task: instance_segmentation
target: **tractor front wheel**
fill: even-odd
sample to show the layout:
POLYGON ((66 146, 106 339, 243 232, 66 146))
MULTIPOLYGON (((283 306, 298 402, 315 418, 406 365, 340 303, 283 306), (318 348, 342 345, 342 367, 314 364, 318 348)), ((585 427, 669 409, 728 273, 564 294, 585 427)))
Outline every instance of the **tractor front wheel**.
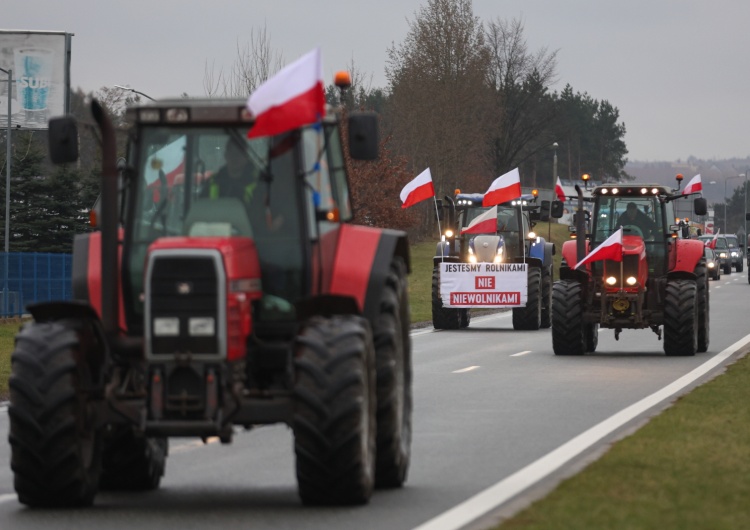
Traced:
POLYGON ((542 301, 541 299, 542 279, 541 269, 536 267, 529 267, 528 272, 528 283, 526 307, 512 308, 512 314, 513 328, 516 330, 539 330, 541 325, 542 301))
POLYGON ((704 262, 700 262, 695 269, 697 296, 698 324, 698 337, 697 352, 701 353, 707 351, 709 346, 709 330, 710 326, 709 311, 709 289, 707 272, 706 267, 704 262))
POLYGON ((585 325, 583 321, 583 304, 582 287, 580 282, 572 280, 559 280, 553 284, 552 295, 552 317, 551 321, 553 350, 555 355, 583 355, 589 347, 594 335, 590 332, 587 337, 585 325))
POLYGON ((666 289, 664 313, 664 349, 667 356, 694 356, 698 349, 698 333, 699 325, 696 280, 669 280, 666 289))
POLYGON ((339 315, 330 317, 313 316, 306 324, 297 339, 295 355, 295 402, 292 426, 294 438, 298 492, 303 503, 313 505, 351 505, 368 503, 374 487, 376 434, 376 371, 374 346, 369 324, 365 319, 354 315, 339 315))
POLYGON ((450 308, 444 307, 440 293, 440 269, 438 265, 433 268, 432 283, 432 320, 434 329, 459 329, 461 327, 461 320, 460 309, 450 308))
POLYGON ((553 271, 552 266, 542 268, 541 303, 541 328, 549 328, 551 324, 552 286, 553 282, 553 271))
POLYGON ((119 490, 142 491, 158 489, 161 479, 164 473, 168 451, 168 439, 164 437, 146 437, 139 433, 129 426, 113 426, 111 431, 104 436, 103 467, 100 482, 100 488, 108 490, 119 490))
POLYGON ((383 293, 380 306, 380 313, 375 323, 373 332, 376 356, 377 378, 377 411, 376 466, 375 483, 376 487, 401 487, 405 481, 410 461, 412 414, 412 379, 409 305, 405 263, 398 257, 392 264, 383 293))
POLYGON ((90 393, 98 384, 97 370, 86 361, 88 354, 84 345, 92 343, 91 337, 82 337, 91 330, 77 329, 65 322, 27 323, 16 337, 16 342, 11 361, 9 419, 9 438, 11 449, 11 468, 14 474, 14 485, 20 502, 32 507, 77 507, 91 505, 97 492, 101 468, 102 450, 101 432, 95 428, 90 393))

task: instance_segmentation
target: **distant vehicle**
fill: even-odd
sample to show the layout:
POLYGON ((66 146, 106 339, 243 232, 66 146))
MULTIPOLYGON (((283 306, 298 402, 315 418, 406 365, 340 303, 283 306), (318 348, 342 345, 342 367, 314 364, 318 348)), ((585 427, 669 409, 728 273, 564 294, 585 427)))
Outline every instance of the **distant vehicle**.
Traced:
POLYGON ((721 276, 722 260, 714 250, 707 246, 704 249, 705 260, 709 279, 719 280, 721 276))
POLYGON ((714 250, 718 255, 722 262, 722 270, 724 274, 731 274, 732 270, 732 265, 729 246, 726 235, 704 235, 699 237, 698 239, 708 246, 715 238, 717 240, 713 246, 714 250))
POLYGON ((731 264, 736 270, 738 272, 742 272, 744 265, 744 249, 739 237, 735 234, 725 234, 728 245, 731 264))

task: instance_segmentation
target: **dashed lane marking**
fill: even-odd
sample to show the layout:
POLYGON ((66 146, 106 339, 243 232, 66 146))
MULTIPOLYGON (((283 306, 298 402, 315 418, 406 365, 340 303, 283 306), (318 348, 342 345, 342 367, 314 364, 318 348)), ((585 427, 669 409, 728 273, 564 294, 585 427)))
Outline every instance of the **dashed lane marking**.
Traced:
POLYGON ((469 366, 469 367, 453 371, 452 373, 464 373, 476 370, 480 368, 480 366, 469 366))
POLYGON ((531 353, 531 352, 529 349, 528 351, 524 351, 520 352, 510 355, 510 357, 518 357, 531 353))

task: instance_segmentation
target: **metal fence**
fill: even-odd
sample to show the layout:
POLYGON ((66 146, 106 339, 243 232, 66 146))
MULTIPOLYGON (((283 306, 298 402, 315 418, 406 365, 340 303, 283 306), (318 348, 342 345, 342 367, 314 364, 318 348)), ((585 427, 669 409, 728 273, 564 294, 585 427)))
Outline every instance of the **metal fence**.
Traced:
POLYGON ((33 303, 54 300, 70 300, 72 296, 71 289, 71 276, 72 254, 36 253, 8 253, 0 252, 0 280, 2 287, 0 294, 0 318, 23 316, 26 306, 33 303))

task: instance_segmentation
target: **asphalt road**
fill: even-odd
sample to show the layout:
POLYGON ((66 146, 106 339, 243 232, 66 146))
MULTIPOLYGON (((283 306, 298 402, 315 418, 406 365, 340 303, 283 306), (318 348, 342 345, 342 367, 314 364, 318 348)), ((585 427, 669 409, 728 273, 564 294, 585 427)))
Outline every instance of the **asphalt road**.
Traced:
MULTIPOLYGON (((414 332, 414 403, 412 463, 405 488, 376 492, 368 506, 349 508, 310 508, 302 506, 297 496, 291 431, 282 425, 239 432, 230 446, 189 439, 172 439, 166 474, 159 491, 147 493, 101 493, 92 508, 81 510, 30 510, 19 504, 13 491, 8 442, 0 443, 0 529, 191 529, 196 528, 311 529, 422 529, 481 528, 540 494, 604 450, 608 443, 639 425, 687 389, 720 372, 722 366, 736 357, 726 350, 747 336, 748 283, 745 274, 733 274, 711 283, 711 339, 709 352, 686 358, 665 358, 661 343, 652 331, 624 331, 616 342, 612 331, 602 330, 597 353, 580 357, 554 357, 549 330, 513 332, 509 312, 475 318, 469 330, 435 332, 430 328, 414 332), (682 378, 702 366, 706 367, 698 375, 682 378)), ((0 431, 8 433, 7 413, 0 411, 0 431)))

